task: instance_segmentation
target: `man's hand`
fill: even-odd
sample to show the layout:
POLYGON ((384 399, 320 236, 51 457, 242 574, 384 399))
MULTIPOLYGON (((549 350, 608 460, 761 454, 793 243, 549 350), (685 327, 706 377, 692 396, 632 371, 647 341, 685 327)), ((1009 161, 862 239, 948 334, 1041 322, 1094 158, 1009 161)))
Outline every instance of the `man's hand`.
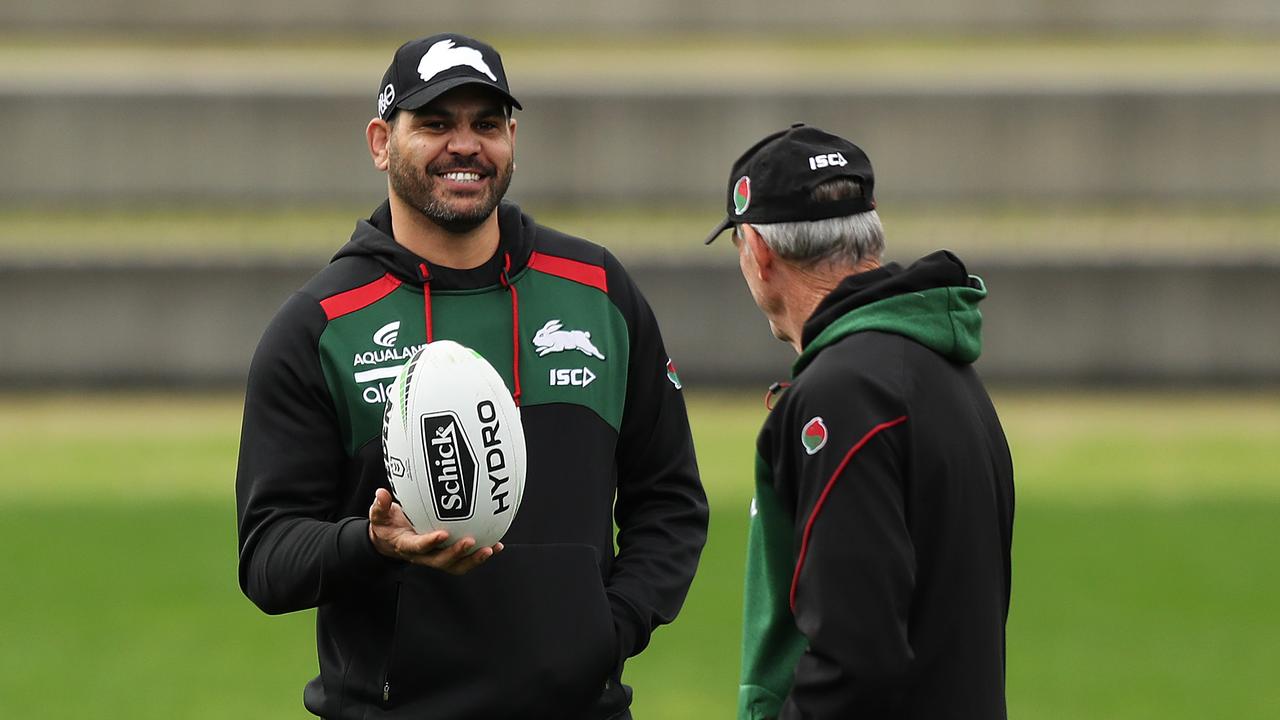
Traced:
POLYGON ((447 548, 442 545, 448 538, 448 532, 443 530, 422 534, 417 533, 399 505, 393 502, 389 491, 380 488, 376 490, 374 500, 369 510, 369 533, 371 541, 378 552, 386 556, 429 567, 456 575, 461 575, 474 569, 502 550, 504 546, 500 542, 491 547, 480 548, 469 555, 465 554, 475 545, 475 540, 467 536, 447 548))

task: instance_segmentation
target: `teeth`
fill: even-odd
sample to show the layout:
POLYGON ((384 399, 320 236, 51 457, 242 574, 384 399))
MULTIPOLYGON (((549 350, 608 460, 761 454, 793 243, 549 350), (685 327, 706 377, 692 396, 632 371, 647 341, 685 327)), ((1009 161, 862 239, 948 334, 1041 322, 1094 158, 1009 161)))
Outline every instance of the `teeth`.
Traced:
POLYGON ((451 180, 461 182, 476 182, 480 180, 480 174, 475 172, 461 171, 449 172, 444 174, 444 177, 451 180))

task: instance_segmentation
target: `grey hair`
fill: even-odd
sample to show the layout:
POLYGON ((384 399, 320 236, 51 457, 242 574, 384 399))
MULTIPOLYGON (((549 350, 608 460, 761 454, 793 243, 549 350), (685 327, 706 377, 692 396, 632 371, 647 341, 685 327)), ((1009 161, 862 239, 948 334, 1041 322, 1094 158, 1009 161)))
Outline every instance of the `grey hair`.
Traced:
MULTIPOLYGON (((798 264, 808 266, 824 261, 845 263, 855 265, 866 259, 879 259, 884 250, 885 242, 883 226, 877 212, 870 211, 815 221, 768 223, 751 223, 767 245, 783 259, 798 264)), ((819 186, 813 193, 816 199, 828 200, 861 195, 861 187, 856 181, 839 179, 819 186)))

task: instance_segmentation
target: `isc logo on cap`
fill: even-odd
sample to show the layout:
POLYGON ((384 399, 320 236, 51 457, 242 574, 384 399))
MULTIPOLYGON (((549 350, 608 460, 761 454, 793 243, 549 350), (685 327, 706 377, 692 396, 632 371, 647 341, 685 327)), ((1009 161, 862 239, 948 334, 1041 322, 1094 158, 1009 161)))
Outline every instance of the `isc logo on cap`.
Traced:
POLYGON ((821 154, 810 157, 808 162, 811 170, 814 170, 831 166, 835 166, 844 167, 849 163, 840 152, 835 153, 821 154))

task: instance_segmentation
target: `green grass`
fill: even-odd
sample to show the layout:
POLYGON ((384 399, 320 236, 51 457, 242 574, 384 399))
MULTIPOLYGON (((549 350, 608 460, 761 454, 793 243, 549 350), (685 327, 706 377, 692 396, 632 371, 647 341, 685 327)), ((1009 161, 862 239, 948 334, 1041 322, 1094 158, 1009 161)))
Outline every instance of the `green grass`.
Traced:
POLYGON ((4 643, 0 655, 0 716, 55 718, 121 717, 138 718, 301 717, 301 680, 315 671, 311 612, 269 619, 241 597, 235 585, 234 508, 229 501, 158 499, 96 502, 89 500, 5 504, 0 510, 4 539, 0 560, 10 574, 0 598, 4 643))
POLYGON ((1280 591, 1271 550, 1280 545, 1280 501, 1206 500, 1178 505, 1125 503, 1088 507, 1027 502, 1020 508, 1015 543, 1015 590, 1009 625, 1009 695, 1012 718, 1263 718, 1280 706, 1274 671, 1280 661, 1280 623, 1274 614, 1280 591))
MULTIPOLYGON (((1280 581, 1272 556, 1280 536, 1280 396, 1263 393, 1227 396, 1000 394, 996 397, 1014 450, 1019 489, 1013 606, 1009 626, 1009 697, 1011 717, 1028 719, 1266 717, 1280 702, 1273 675, 1280 662, 1280 581)), ((302 717, 301 686, 316 670, 311 612, 268 619, 240 595, 235 583, 233 481, 240 399, 222 396, 0 396, 0 564, 8 577, 0 589, 0 717, 302 717)), ((713 515, 710 541, 685 610, 675 625, 658 630, 648 651, 628 664, 627 680, 635 687, 637 718, 697 719, 729 716, 735 700, 743 550, 751 482, 750 443, 764 412, 754 391, 728 395, 690 394, 690 407, 713 515)))
MULTIPOLYGON (((1280 257, 1280 205, 1255 207, 1094 206, 1069 208, 1040 206, 894 206, 886 203, 881 209, 891 259, 911 259, 944 246, 966 257, 1063 258, 1062 238, 1071 238, 1072 253, 1101 258, 1179 258, 1209 261, 1228 257, 1280 257)), ((208 260, 285 259, 323 265, 348 238, 357 218, 367 215, 373 207, 125 208, 82 210, 39 208, 0 208, 0 259, 208 260)), ((710 203, 703 207, 525 207, 539 222, 604 244, 625 260, 685 258, 699 261, 732 262, 732 254, 718 247, 706 248, 700 242, 724 212, 720 204, 710 203)))

